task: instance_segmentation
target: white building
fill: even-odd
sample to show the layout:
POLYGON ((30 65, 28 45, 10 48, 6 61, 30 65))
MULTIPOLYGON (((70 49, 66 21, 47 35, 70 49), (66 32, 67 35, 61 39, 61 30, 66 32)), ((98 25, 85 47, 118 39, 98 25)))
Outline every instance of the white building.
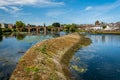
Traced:
POLYGON ((107 30, 106 31, 108 30, 110 31, 114 30, 118 30, 119 28, 119 27, 107 25, 105 29, 103 30, 107 30))
POLYGON ((103 30, 113 30, 113 28, 107 25, 105 29, 103 30))
POLYGON ((95 26, 91 28, 94 30, 103 30, 103 27, 99 26, 95 26))
POLYGON ((1 24, 1 28, 8 28, 8 24, 2 23, 0 23, 1 24))

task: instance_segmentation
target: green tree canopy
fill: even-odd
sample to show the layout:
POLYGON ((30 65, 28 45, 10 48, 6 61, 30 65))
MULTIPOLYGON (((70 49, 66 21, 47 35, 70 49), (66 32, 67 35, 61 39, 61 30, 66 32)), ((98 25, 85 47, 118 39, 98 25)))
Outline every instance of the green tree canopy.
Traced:
POLYGON ((3 40, 3 36, 1 34, 0 37, 0 42, 3 40))
POLYGON ((107 26, 102 26, 104 30, 107 26))
POLYGON ((2 30, 1 25, 0 23, 0 36, 2 34, 2 30))
POLYGON ((72 32, 75 32, 77 29, 77 25, 76 24, 72 24, 69 30, 72 32))
POLYGON ((25 27, 25 23, 24 23, 21 21, 16 21, 16 27, 19 28, 24 28, 25 27))
POLYGON ((64 30, 70 32, 68 31, 73 32, 77 31, 77 25, 75 24, 67 24, 64 26, 64 30))
POLYGON ((50 29, 54 27, 51 25, 48 26, 49 30, 50 29))
POLYGON ((69 30, 71 26, 70 24, 66 24, 64 27, 65 31, 69 31, 69 30))
POLYGON ((56 22, 51 25, 54 27, 60 27, 60 23, 56 22))

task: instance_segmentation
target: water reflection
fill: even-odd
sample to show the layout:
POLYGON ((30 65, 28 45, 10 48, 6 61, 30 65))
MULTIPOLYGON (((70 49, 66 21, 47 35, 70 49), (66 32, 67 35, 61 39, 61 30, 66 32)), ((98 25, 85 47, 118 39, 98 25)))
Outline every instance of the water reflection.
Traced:
POLYGON ((86 36, 92 39, 92 44, 90 46, 86 47, 83 48, 78 50, 74 56, 74 58, 72 59, 70 64, 73 65, 80 66, 80 68, 82 63, 82 65, 84 64, 85 66, 82 66, 82 68, 87 69, 87 71, 85 72, 81 72, 77 71, 74 69, 71 70, 71 72, 75 80, 81 80, 79 79, 86 80, 120 80, 120 62, 119 64, 120 60, 120 36, 118 35, 88 35, 90 36, 86 36), (77 62, 73 59, 76 58, 78 57, 81 59, 77 62))
POLYGON ((3 36, 0 35, 0 43, 3 39, 3 36))
POLYGON ((23 40, 26 36, 26 34, 17 34, 16 38, 18 39, 16 40, 23 40))
POLYGON ((50 34, 43 34, 45 33, 38 34, 32 33, 34 34, 23 34, 25 33, 19 34, 21 33, 17 34, 12 34, 0 36, 0 80, 8 80, 8 79, 10 75, 14 69, 20 58, 26 51, 27 50, 33 45, 40 41, 53 38, 53 37, 57 37, 62 35, 60 34, 64 35, 63 34, 61 31, 60 33, 52 34, 48 33, 50 34))

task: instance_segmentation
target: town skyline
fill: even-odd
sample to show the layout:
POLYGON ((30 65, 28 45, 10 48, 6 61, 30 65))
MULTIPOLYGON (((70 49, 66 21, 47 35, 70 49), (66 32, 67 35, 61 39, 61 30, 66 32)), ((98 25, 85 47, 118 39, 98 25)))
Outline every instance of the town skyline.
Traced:
POLYGON ((91 0, 80 0, 82 1, 76 0, 68 0, 70 1, 64 0, 22 0, 18 1, 14 0, 8 1, 10 0, 0 0, 0 22, 13 23, 14 23, 18 20, 20 20, 26 23, 27 24, 31 24, 38 25, 46 23, 44 24, 48 25, 51 24, 54 22, 59 22, 63 24, 68 24, 72 23, 79 24, 95 24, 93 23, 97 20, 108 23, 115 22, 119 22, 120 16, 119 17, 120 9, 120 0, 108 0, 110 1, 102 0, 97 0, 99 1, 91 0))

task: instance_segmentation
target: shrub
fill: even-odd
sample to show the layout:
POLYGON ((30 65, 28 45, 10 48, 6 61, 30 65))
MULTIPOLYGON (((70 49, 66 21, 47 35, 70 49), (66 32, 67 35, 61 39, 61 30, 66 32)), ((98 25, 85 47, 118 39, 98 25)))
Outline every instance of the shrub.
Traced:
POLYGON ((2 28, 0 28, 0 36, 2 33, 2 28))
POLYGON ((2 29, 3 34, 5 32, 12 32, 12 30, 8 28, 6 28, 2 29))

